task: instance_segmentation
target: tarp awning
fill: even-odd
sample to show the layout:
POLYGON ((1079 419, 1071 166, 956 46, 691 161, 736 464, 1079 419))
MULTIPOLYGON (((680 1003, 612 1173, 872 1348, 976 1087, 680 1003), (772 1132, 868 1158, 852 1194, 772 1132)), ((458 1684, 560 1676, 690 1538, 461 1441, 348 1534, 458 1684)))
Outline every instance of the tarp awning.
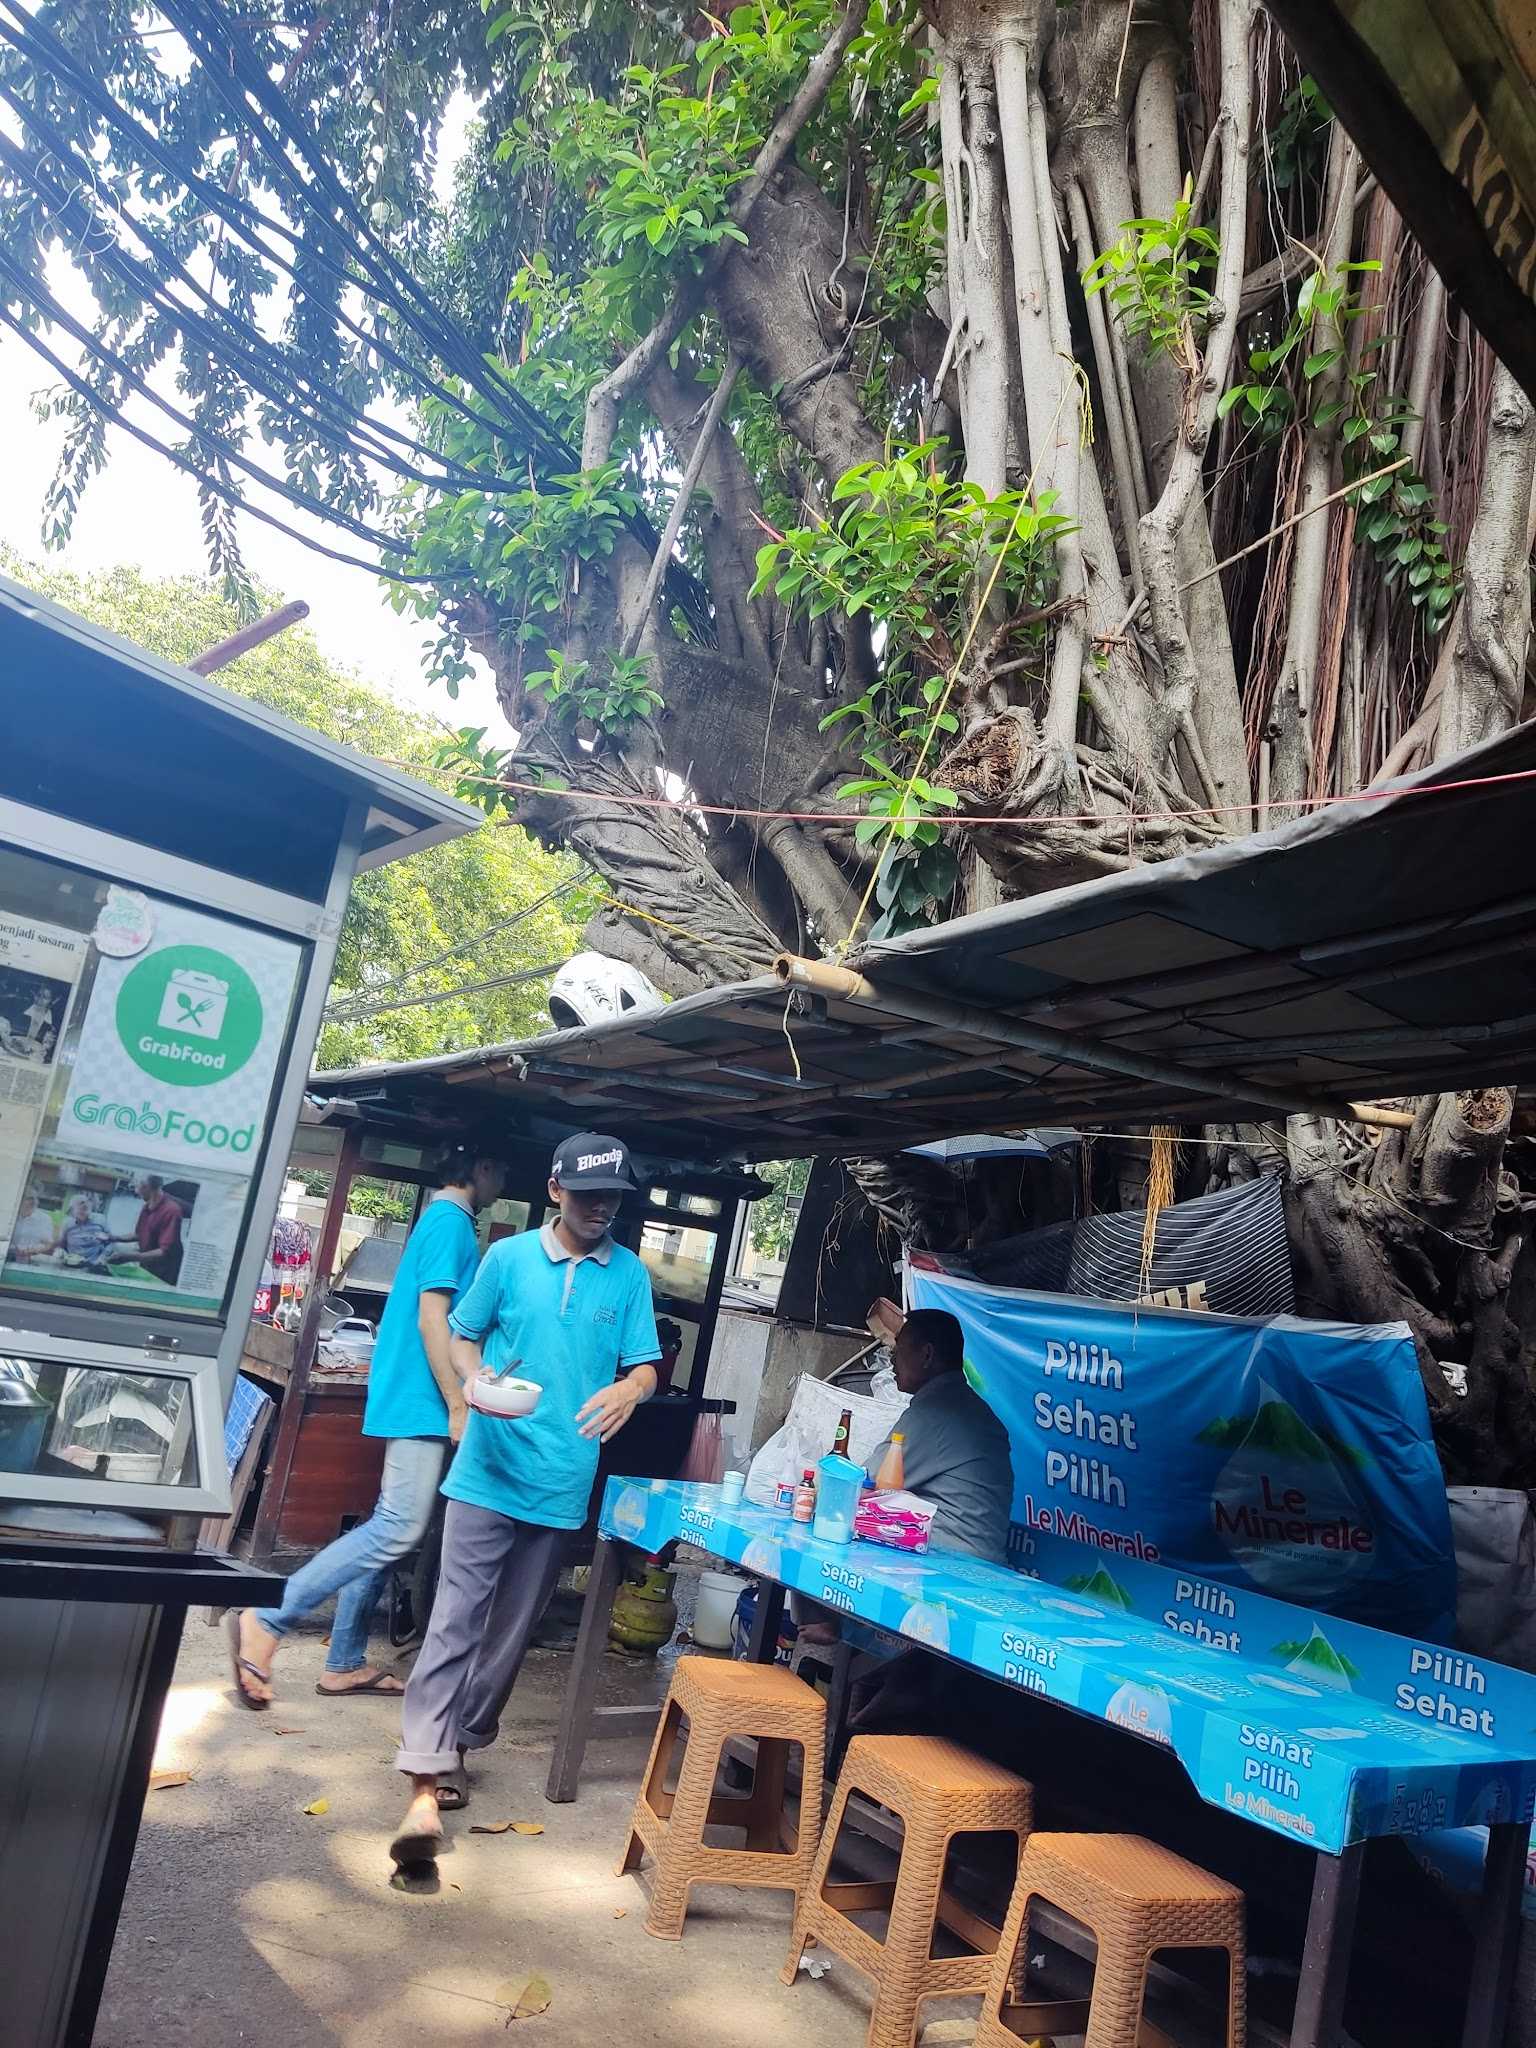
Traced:
POLYGON ((1402 782, 1374 799, 1340 802, 1266 833, 957 920, 866 949, 842 976, 854 993, 822 993, 767 977, 701 994, 633 1018, 436 1060, 315 1077, 325 1095, 462 1088, 466 1124, 489 1095, 544 1127, 612 1127, 645 1151, 721 1161, 892 1152, 925 1140, 989 1129, 1262 1118, 1417 1092, 1536 1079, 1536 897, 1528 872, 1536 831, 1536 730, 1528 726, 1402 782))

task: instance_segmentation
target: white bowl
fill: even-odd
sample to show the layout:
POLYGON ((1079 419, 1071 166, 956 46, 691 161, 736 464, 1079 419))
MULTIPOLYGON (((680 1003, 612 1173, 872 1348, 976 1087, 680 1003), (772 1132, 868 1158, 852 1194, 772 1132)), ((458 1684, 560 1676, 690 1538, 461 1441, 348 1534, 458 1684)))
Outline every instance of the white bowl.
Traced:
POLYGON ((482 1413, 505 1418, 520 1418, 532 1413, 539 1403, 543 1388, 537 1383, 510 1376, 497 1379, 478 1376, 469 1384, 466 1396, 468 1405, 482 1413))

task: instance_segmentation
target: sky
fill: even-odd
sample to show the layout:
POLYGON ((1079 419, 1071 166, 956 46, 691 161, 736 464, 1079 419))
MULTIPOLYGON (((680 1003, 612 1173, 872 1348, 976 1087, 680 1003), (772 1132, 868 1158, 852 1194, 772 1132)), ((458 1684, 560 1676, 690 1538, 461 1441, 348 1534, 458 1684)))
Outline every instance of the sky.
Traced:
MULTIPOLYGON (((46 558, 41 541, 42 505, 64 436, 65 422, 36 420, 31 395, 58 382, 55 371, 20 339, 5 331, 0 334, 0 539, 27 559, 48 561, 84 572, 132 564, 155 576, 200 575, 206 567, 194 479, 117 428, 108 429, 109 463, 83 494, 68 552, 46 558)), ((427 622, 399 618, 385 604, 382 586, 369 573, 330 561, 248 516, 239 522, 242 547, 253 574, 287 601, 302 598, 311 606, 307 623, 325 653, 388 692, 454 724, 488 725, 491 737, 509 737, 488 676, 483 672, 463 685, 457 704, 422 678, 421 644, 430 636, 427 622)), ((438 191, 446 193, 474 107, 462 94, 450 106, 438 163, 438 191)), ((287 522, 350 552, 354 543, 294 507, 280 506, 287 522)), ((74 311, 89 303, 50 270, 50 282, 74 311)), ((47 342, 62 359, 74 359, 70 337, 56 333, 47 342)), ((145 404, 143 422, 163 434, 168 422, 145 404)))

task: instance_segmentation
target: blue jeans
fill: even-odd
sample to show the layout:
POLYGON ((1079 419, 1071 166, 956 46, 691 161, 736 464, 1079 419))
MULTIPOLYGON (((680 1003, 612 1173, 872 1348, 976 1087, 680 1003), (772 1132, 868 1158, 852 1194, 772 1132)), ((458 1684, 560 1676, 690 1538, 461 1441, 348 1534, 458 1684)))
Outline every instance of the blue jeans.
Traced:
POLYGON ((325 1669, 342 1674, 365 1666, 371 1616, 384 1587, 389 1566, 417 1546, 428 1529, 448 1449, 445 1439, 401 1438, 387 1441, 380 1495, 372 1515, 325 1548, 287 1580, 281 1609, 255 1610, 258 1622, 278 1638, 285 1637, 300 1619, 338 1595, 325 1669))

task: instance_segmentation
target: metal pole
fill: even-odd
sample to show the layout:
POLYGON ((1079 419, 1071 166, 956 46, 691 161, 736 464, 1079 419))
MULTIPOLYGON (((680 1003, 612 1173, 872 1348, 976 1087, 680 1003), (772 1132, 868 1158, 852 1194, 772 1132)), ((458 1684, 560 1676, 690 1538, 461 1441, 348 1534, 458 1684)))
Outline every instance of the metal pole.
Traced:
POLYGON ((187 667, 199 675, 208 676, 293 625, 308 617, 310 608, 305 600, 294 600, 277 611, 254 622, 187 663, 187 667))
POLYGON ((1199 1073, 1119 1047, 904 989, 878 987, 853 970, 784 953, 774 963, 775 976, 787 986, 800 987, 847 1002, 879 1008, 892 1016, 1031 1052, 1089 1071, 1116 1074, 1175 1089, 1197 1100, 1203 1096, 1266 1107, 1287 1115, 1344 1117, 1388 1127, 1411 1127, 1413 1118, 1405 1112, 1315 1102, 1260 1084, 1247 1084, 1199 1073))

